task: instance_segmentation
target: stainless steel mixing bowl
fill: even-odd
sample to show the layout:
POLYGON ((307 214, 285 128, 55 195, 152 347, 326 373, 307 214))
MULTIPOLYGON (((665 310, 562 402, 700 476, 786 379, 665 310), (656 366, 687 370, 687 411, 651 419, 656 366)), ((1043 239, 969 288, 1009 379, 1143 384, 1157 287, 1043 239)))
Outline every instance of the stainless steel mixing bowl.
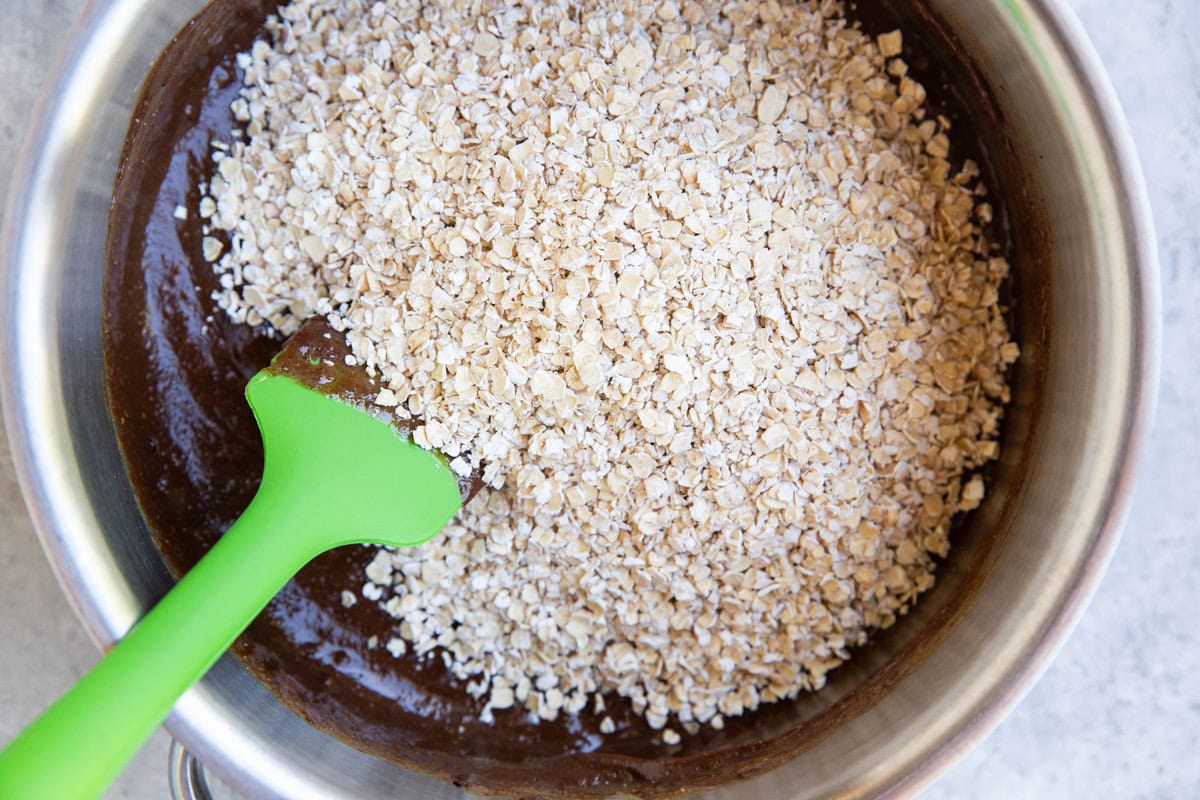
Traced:
MULTIPOLYGON (((850 797, 906 792, 923 785, 990 729, 1030 686, 1077 618, 1113 550, 1127 505, 1133 464, 1146 431, 1155 388, 1158 326, 1157 272, 1148 207, 1128 133, 1096 58, 1071 14, 1050 0, 940 0, 926 4, 974 62, 1004 124, 1004 137, 1024 165, 1023 193, 1010 201, 1039 208, 1037 230, 1018 230, 1042 256, 1018 266, 1018 332, 1025 350, 1002 461, 975 526, 989 535, 963 538, 968 576, 949 568, 936 588, 896 630, 925 632, 920 655, 890 676, 874 698, 791 762, 711 797, 768 798, 850 797)), ((4 407, 22 485, 49 558, 88 629, 101 644, 113 642, 171 581, 133 500, 104 403, 100 324, 102 257, 114 171, 139 85, 159 50, 202 4, 202 0, 111 0, 91 4, 66 49, 18 168, 4 253, 4 407)), ((459 797, 459 789, 373 759, 307 726, 228 656, 176 706, 167 726, 211 768, 250 798, 459 797)), ((870 648, 811 703, 828 705, 879 663, 870 648)))

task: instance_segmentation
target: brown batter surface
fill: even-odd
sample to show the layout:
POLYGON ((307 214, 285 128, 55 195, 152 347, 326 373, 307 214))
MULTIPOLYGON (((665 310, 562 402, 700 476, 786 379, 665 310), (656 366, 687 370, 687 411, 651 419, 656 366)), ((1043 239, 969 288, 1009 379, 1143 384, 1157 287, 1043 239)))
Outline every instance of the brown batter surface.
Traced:
MULTIPOLYGON (((867 710, 934 647, 974 594, 992 546, 988 534, 960 524, 953 557, 939 567, 939 586, 896 628, 879 634, 817 694, 766 707, 668 746, 620 697, 606 696, 607 713, 618 725, 614 735, 599 734, 600 717, 588 711, 549 722, 533 720, 521 708, 497 712, 495 725, 479 721, 483 702, 472 699, 436 658, 422 662, 411 654, 396 659, 383 647, 395 621, 370 601, 343 608, 340 592, 360 588, 373 548, 347 547, 320 557, 287 586, 233 648, 252 672, 307 721, 369 753, 483 791, 538 796, 632 794, 651 797, 710 786, 761 772, 810 747, 842 720, 867 710)), ((241 84, 233 55, 249 47, 275 3, 268 0, 214 0, 166 49, 143 86, 126 144, 111 211, 104 335, 110 405, 133 487, 160 548, 177 573, 193 565, 249 503, 259 480, 262 454, 257 428, 242 395, 245 383, 282 345, 272 332, 233 324, 211 299, 217 280, 201 253, 200 186, 212 176, 211 140, 229 141, 236 125, 228 108, 241 84), (177 205, 190 211, 183 221, 173 217, 177 205)), ((996 188, 1008 160, 995 112, 979 101, 967 105, 962 97, 986 97, 971 71, 956 66, 954 43, 941 40, 935 24, 906 4, 875 0, 857 4, 852 13, 870 33, 891 30, 903 19, 908 63, 930 92, 930 108, 953 119, 957 145, 982 164, 988 184, 996 188), (978 136, 969 124, 982 119, 978 136)), ((994 197, 1000 242, 1006 239, 1004 204, 994 197)), ((1019 270, 1019 252, 1005 253, 1019 270)))

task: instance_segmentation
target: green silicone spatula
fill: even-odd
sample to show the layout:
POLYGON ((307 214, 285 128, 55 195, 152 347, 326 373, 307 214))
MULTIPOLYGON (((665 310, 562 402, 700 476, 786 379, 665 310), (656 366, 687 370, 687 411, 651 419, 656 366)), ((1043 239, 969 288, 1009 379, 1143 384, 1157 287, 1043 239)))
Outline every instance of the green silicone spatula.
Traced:
POLYGON ((0 797, 4 800, 82 800, 99 796, 187 688, 197 681, 283 586, 306 563, 326 550, 355 542, 408 546, 428 541, 456 513, 478 482, 460 482, 441 456, 420 448, 393 424, 357 403, 369 399, 371 383, 363 370, 345 367, 345 340, 322 322, 309 322, 288 343, 272 365, 251 379, 245 393, 260 426, 265 455, 262 483, 250 506, 201 561, 80 681, 0 753, 0 797))

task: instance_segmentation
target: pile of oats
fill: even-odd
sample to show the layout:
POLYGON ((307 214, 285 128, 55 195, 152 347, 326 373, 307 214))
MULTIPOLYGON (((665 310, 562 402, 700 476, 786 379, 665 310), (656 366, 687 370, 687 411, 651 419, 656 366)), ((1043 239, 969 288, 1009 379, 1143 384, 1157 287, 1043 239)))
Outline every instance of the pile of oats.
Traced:
POLYGON ((933 581, 933 556, 946 555, 951 516, 979 504, 985 492, 975 468, 996 457, 1007 366, 1017 358, 997 295, 1009 269, 980 229, 991 218, 974 163, 952 168, 949 122, 926 115, 923 87, 907 77, 899 31, 873 40, 848 25, 838 2, 565 2, 296 0, 267 25, 267 37, 239 58, 246 84, 234 109, 245 130, 214 150, 219 169, 199 210, 211 226, 206 251, 221 276, 220 303, 236 320, 289 332, 314 313, 346 331, 357 360, 385 379, 379 403, 425 420, 418 441, 448 454, 460 473, 482 462, 490 487, 432 543, 418 549, 378 553, 361 594, 398 620, 390 651, 439 655, 490 711, 519 705, 545 719, 603 705, 602 693, 624 695, 669 744, 686 732, 814 688, 875 628, 890 626, 933 581))

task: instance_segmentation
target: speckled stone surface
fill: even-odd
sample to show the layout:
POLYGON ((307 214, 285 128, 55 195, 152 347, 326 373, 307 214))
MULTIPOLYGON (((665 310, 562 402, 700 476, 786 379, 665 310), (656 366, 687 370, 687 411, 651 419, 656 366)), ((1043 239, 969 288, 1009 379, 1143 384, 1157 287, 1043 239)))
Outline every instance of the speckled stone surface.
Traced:
MULTIPOLYGON (((1085 617, 1045 675, 1002 725, 922 795, 929 800, 1039 798, 1200 798, 1200 465, 1200 191, 1200 3, 1195 0, 1065 0, 1079 15, 1105 63, 1128 116, 1146 174, 1158 230, 1163 273, 1164 315, 1163 380, 1156 424, 1123 541, 1085 617)), ((96 660, 96 653, 55 583, 24 512, 3 436, 0 432, 0 742, 6 741, 96 660)), ((0 0, 0 165, 11 164, 44 78, 84 0, 0 0)), ((149 742, 107 796, 124 800, 160 800, 168 796, 165 773, 168 738, 161 731, 149 742)))

